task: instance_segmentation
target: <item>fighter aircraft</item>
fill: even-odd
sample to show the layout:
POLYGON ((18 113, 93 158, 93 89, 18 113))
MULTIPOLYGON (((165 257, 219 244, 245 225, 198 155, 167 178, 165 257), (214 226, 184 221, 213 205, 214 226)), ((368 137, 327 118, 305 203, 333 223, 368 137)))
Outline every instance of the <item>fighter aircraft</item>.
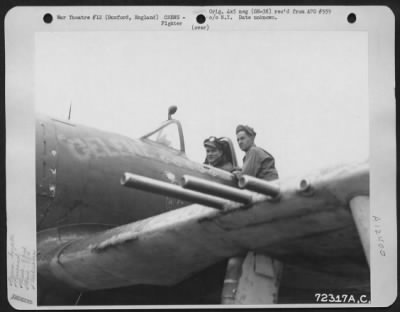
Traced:
MULTIPOLYGON (((191 160, 186 156, 182 125, 171 117, 177 108, 170 108, 167 121, 153 131, 136 139, 75 124, 70 121, 38 116, 36 126, 37 243, 38 305, 161 304, 249 304, 339 302, 344 299, 340 294, 352 294, 347 303, 367 303, 370 293, 368 224, 369 214, 369 174, 368 163, 349 164, 317 171, 307 176, 268 182, 244 175, 238 180, 230 173, 191 160)), ((232 162, 237 165, 236 156, 231 141, 226 138, 231 148, 232 162)))

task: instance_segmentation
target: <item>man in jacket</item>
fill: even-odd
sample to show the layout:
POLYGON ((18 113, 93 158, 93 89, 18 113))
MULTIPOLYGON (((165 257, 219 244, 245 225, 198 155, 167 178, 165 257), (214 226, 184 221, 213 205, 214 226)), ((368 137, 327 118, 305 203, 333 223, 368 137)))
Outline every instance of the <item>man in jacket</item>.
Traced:
POLYGON ((247 175, 252 176, 269 181, 275 180, 279 178, 278 173, 275 167, 275 161, 272 155, 263 149, 254 144, 256 133, 253 128, 243 125, 238 125, 236 129, 237 142, 241 150, 245 152, 245 155, 243 159, 243 166, 241 172, 236 171, 236 175, 247 175))

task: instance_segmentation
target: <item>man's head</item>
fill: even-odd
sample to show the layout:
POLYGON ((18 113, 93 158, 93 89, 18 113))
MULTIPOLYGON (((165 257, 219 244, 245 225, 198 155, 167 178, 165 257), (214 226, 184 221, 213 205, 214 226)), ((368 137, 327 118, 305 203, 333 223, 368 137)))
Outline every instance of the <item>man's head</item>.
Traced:
POLYGON ((254 138, 255 140, 256 133, 253 128, 243 125, 239 125, 236 127, 236 131, 237 141, 239 146, 241 150, 247 152, 254 143, 254 138))
POLYGON ((218 138, 214 137, 209 137, 211 138, 206 139, 203 144, 206 150, 206 157, 207 163, 208 163, 214 166, 217 165, 223 155, 224 151, 223 150, 223 144, 218 138))

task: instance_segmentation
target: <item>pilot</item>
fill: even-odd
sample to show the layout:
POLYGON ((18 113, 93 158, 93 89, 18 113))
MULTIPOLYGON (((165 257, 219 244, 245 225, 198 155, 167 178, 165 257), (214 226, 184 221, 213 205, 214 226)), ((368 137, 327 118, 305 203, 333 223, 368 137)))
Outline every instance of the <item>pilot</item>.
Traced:
POLYGON ((221 138, 217 138, 212 136, 204 140, 203 144, 206 150, 206 158, 204 163, 223 170, 231 172, 235 169, 229 157, 229 146, 227 142, 222 140, 221 138))
POLYGON ((253 128, 245 125, 237 125, 236 130, 237 141, 241 150, 245 152, 245 155, 243 159, 243 166, 241 171, 235 171, 234 173, 238 178, 242 175, 248 175, 252 176, 269 181, 278 179, 278 173, 275 167, 275 161, 272 155, 263 149, 255 145, 254 141, 255 139, 256 133, 253 128))

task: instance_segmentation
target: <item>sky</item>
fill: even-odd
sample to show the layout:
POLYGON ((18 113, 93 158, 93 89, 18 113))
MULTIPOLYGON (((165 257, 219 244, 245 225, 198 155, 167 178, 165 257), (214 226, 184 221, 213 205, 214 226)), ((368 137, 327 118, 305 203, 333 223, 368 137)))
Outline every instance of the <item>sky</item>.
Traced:
MULTIPOLYGON (((72 102, 71 120, 76 123, 137 138, 153 129, 166 119, 169 105, 177 105, 178 110, 174 117, 182 122, 187 156, 201 163, 204 159, 203 139, 212 135, 230 137, 235 143, 235 129, 238 124, 248 124, 257 131, 256 144, 273 154, 281 177, 306 174, 321 168, 349 162, 366 160, 369 156, 368 63, 368 38, 365 32, 297 31, 253 31, 177 32, 151 31, 100 32, 44 32, 35 34, 35 110, 53 117, 66 119, 72 102)), ((240 165, 244 153, 235 145, 240 165)))

